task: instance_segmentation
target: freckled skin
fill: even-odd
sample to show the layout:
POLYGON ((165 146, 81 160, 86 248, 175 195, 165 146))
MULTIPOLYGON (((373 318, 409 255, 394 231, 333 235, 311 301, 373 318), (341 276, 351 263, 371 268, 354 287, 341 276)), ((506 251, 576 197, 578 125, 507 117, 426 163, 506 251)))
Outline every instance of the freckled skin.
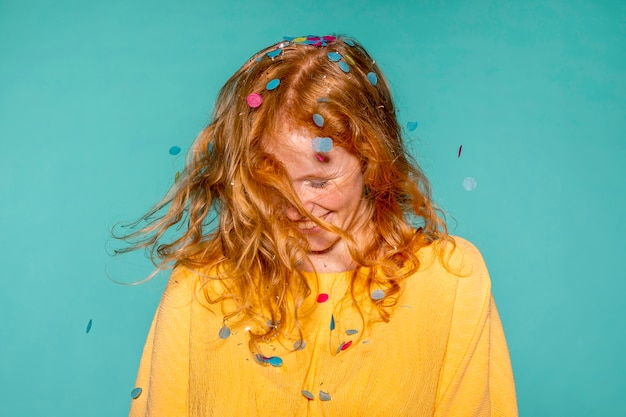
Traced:
MULTIPOLYGON (((312 139, 316 136, 305 131, 291 131, 279 136, 283 142, 270 151, 283 164, 302 203, 311 215, 321 219, 357 236, 365 235, 368 206, 363 198, 364 182, 358 158, 337 145, 321 159, 312 147, 312 139)), ((309 220, 306 213, 299 213, 295 207, 287 207, 285 213, 289 220, 297 222, 298 226, 309 242, 311 253, 309 257, 310 264, 302 267, 309 270, 313 265, 317 271, 341 272, 353 268, 353 262, 347 249, 339 236, 318 226, 309 220)))

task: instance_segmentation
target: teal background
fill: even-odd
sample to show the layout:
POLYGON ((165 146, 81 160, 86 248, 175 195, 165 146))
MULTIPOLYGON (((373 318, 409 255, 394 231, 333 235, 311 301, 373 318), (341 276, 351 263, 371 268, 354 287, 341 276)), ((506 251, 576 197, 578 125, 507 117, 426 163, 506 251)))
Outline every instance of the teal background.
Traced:
POLYGON ((624 241, 626 90, 626 3, 622 1, 545 0, 517 1, 333 1, 295 2, 273 1, 38 1, 0 0, 0 254, 2 261, 0 299, 0 416, 125 416, 143 343, 166 277, 158 277, 145 285, 125 286, 112 283, 105 274, 125 282, 137 281, 151 270, 140 254, 115 259, 107 256, 110 229, 115 222, 135 219, 164 193, 182 165, 186 149, 206 123, 218 88, 253 52, 288 35, 346 33, 362 41, 386 73, 396 96, 401 122, 418 121, 418 129, 408 133, 413 151, 432 179, 437 200, 449 214, 451 231, 476 243, 486 259, 511 350, 521 416, 625 416, 626 363, 624 241), (471 192, 462 188, 464 177, 474 177, 478 186, 471 192), (173 157, 168 150, 179 145, 184 151, 173 157))

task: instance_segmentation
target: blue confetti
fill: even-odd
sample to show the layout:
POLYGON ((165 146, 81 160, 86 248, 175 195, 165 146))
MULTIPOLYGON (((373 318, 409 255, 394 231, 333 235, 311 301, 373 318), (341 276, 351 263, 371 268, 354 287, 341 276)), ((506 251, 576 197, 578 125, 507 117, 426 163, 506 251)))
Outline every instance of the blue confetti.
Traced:
POLYGON ((322 127, 324 126, 324 118, 321 114, 315 113, 313 116, 313 120, 316 125, 321 128, 322 127))
POLYGON ((331 151, 333 147, 333 142, 331 138, 327 137, 317 137, 312 140, 312 145, 313 149, 317 152, 326 153, 331 151))
POLYGON ((267 359, 266 362, 275 367, 279 367, 282 366, 283 362, 283 361, 280 357, 274 356, 267 359))
POLYGON ((131 398, 136 399, 140 396, 142 392, 142 388, 136 387, 138 388, 134 388, 131 392, 131 398))
POLYGON ((229 337, 231 335, 231 331, 230 330, 227 326, 224 326, 220 329, 218 334, 221 339, 225 339, 229 337))
POLYGON ((378 290, 374 290, 371 294, 371 298, 374 300, 379 300, 385 297, 385 294, 383 290, 377 289, 378 290))
POLYGON ((349 39, 344 39, 343 42, 352 47, 356 46, 355 45, 353 41, 349 39))
POLYGON ((86 330, 87 335, 90 331, 92 327, 92 319, 90 319, 87 325, 86 330))
POLYGON ((349 335, 353 335, 358 333, 358 330, 354 329, 348 329, 347 331, 346 329, 346 334, 349 335))
POLYGON ((274 58, 282 53, 282 50, 280 49, 276 49, 267 53, 267 56, 273 59, 274 58))
POLYGON ((350 70, 349 66, 346 62, 342 61, 341 60, 338 64, 340 68, 343 72, 348 73, 350 70))
POLYGON ((468 177, 464 179, 463 184, 463 188, 467 191, 472 191, 476 188, 477 184, 476 180, 472 177, 468 177))
POLYGON ((325 97, 322 97, 317 99, 317 102, 322 103, 327 103, 331 101, 329 99, 325 97))
POLYGON ((327 401, 331 400, 331 396, 326 392, 322 391, 320 391, 319 396, 320 400, 323 401, 327 401))
POLYGON ((310 400, 314 400, 315 398, 313 394, 310 391, 306 390, 302 390, 301 392, 303 396, 310 400))
POLYGON ((370 83, 374 86, 378 85, 377 84, 378 80, 376 73, 372 72, 367 73, 367 77, 370 83))
POLYGON ((407 128, 409 131, 413 131, 417 128, 418 124, 418 122, 407 122, 407 128))
POLYGON ((341 58, 341 54, 337 52, 329 52, 327 55, 329 59, 333 62, 336 62, 340 60, 341 58))
POLYGON ((294 342, 293 348, 296 350, 303 350, 306 346, 306 342, 303 340, 296 340, 298 341, 294 342))
POLYGON ((266 88, 268 90, 272 90, 276 88, 280 84, 280 80, 278 79, 273 79, 267 83, 266 88))
POLYGON ((181 152, 181 148, 178 146, 172 146, 169 150, 169 154, 172 155, 176 155, 180 153, 181 152))
POLYGON ((335 329, 335 322, 334 315, 331 316, 330 329, 331 331, 335 329))

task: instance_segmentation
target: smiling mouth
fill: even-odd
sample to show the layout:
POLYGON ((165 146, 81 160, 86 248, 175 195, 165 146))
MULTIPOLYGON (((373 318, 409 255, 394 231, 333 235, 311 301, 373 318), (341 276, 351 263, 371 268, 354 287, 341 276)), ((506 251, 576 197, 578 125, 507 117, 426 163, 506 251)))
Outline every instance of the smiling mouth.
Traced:
MULTIPOLYGON (((299 230, 304 231, 311 231, 317 228, 319 228, 319 225, 314 222, 310 220, 305 219, 303 220, 298 221, 297 226, 299 230)), ((326 221, 326 217, 328 216, 328 213, 318 219, 325 221, 326 221)))

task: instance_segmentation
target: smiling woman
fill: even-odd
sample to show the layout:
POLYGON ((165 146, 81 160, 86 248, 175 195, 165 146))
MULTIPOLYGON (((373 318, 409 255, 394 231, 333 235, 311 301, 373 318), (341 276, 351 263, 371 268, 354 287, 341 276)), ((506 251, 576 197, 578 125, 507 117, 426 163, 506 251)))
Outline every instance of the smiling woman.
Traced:
POLYGON ((406 153, 387 80, 364 48, 352 38, 329 36, 288 38, 257 53, 232 76, 220 91, 211 123, 194 142, 185 169, 169 194, 137 223, 138 230, 121 238, 132 242, 125 251, 150 247, 159 266, 176 264, 149 333, 133 394, 130 416, 460 416, 516 416, 515 392, 506 343, 491 292, 489 277, 479 252, 467 241, 449 236, 430 196, 429 183, 419 167, 406 153), (166 241, 166 231, 183 230, 179 237, 166 241))

